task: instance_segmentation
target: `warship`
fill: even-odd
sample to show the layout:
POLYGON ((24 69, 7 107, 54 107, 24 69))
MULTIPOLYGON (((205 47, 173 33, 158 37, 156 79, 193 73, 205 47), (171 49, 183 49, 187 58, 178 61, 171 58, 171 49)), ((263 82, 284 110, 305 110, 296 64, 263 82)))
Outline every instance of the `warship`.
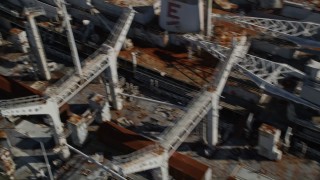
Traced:
POLYGON ((0 125, 1 179, 152 179, 192 179, 196 180, 225 179, 320 179, 320 63, 319 59, 320 51, 320 2, 316 0, 303 1, 261 0, 2 0, 0 4, 0 125))

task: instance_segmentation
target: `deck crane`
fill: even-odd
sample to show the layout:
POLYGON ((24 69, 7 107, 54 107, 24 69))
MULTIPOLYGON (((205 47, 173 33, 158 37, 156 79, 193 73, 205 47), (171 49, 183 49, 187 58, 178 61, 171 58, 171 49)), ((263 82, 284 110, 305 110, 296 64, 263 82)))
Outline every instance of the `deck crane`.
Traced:
POLYGON ((229 22, 240 25, 240 26, 253 30, 266 34, 274 36, 288 35, 291 36, 310 36, 314 35, 318 33, 320 28, 320 24, 315 23, 311 22, 306 22, 292 21, 282 20, 263 18, 243 16, 230 15, 226 14, 211 14, 212 18, 229 22))
MULTIPOLYGON (((113 89, 114 104, 118 104, 117 99, 119 91, 117 86, 118 76, 114 72, 116 69, 116 59, 119 52, 131 25, 135 12, 133 9, 127 9, 120 17, 114 27, 110 37, 103 43, 99 49, 86 59, 83 67, 82 76, 75 74, 64 77, 62 82, 57 86, 50 89, 45 92, 45 97, 34 96, 5 100, 0 100, 0 112, 2 117, 32 115, 47 115, 51 118, 54 134, 55 142, 61 158, 65 159, 69 157, 70 153, 62 123, 59 114, 59 108, 66 103, 80 91, 84 88, 98 76, 106 70, 110 74, 109 78, 109 82, 115 86, 110 89, 113 89)), ((109 172, 113 174, 113 171, 109 172)))
MULTIPOLYGON (((304 105, 313 109, 319 110, 320 107, 301 98, 283 89, 279 85, 279 80, 291 75, 300 79, 305 78, 305 74, 302 72, 286 64, 278 63, 248 54, 241 57, 234 63, 236 68, 240 70, 261 88, 270 93, 304 105)), ((218 15, 214 14, 212 17, 232 22, 251 29, 273 36, 285 35, 294 36, 311 36, 317 33, 320 27, 320 25, 315 23, 277 20, 271 19, 226 15, 218 15)), ((187 34, 182 36, 192 44, 200 47, 222 61, 225 61, 230 49, 211 42, 203 40, 201 36, 187 34)), ((218 120, 214 115, 212 120, 208 119, 210 123, 207 131, 207 136, 212 138, 208 140, 208 146, 214 146, 218 140, 217 132, 218 130, 218 120)), ((216 110, 215 115, 219 114, 216 110)))
MULTIPOLYGON (((251 75, 255 77, 264 78, 271 84, 277 84, 278 77, 283 74, 287 75, 288 74, 303 78, 305 74, 289 66, 261 59, 247 54, 250 44, 245 37, 242 37, 240 41, 231 49, 227 48, 207 42, 200 41, 200 39, 194 39, 193 43, 200 42, 207 48, 205 49, 223 60, 220 64, 220 71, 217 72, 217 77, 211 86, 205 88, 189 105, 185 114, 176 121, 175 125, 164 131, 158 143, 127 155, 114 157, 111 166, 113 170, 124 176, 129 174, 143 171, 151 169, 160 168, 161 174, 161 178, 165 180, 169 179, 168 168, 168 160, 170 157, 184 141, 200 121, 207 115, 210 119, 208 124, 210 133, 208 137, 209 144, 213 146, 217 144, 218 138, 218 117, 219 119, 218 106, 219 98, 225 85, 227 78, 231 71, 233 64, 241 64, 242 59, 251 59, 244 63, 252 64, 260 62, 259 66, 264 65, 265 69, 257 69, 251 72, 251 75), (270 69, 274 70, 271 76, 267 76, 270 69)), ((242 65, 243 69, 250 68, 242 65)), ((269 84, 265 84, 261 86, 266 86, 269 84)))
MULTIPOLYGON (((161 178, 165 180, 169 179, 168 165, 168 161, 170 157, 185 140, 192 131, 207 114, 213 115, 215 119, 218 118, 217 113, 217 108, 213 109, 217 104, 219 97, 226 82, 226 79, 231 71, 232 64, 239 58, 245 55, 249 47, 250 43, 248 42, 246 37, 242 37, 240 42, 235 45, 229 52, 230 54, 221 65, 222 70, 218 72, 216 79, 213 86, 207 86, 190 102, 186 112, 182 117, 178 118, 173 126, 166 129, 162 134, 159 141, 154 145, 152 145, 127 155, 113 157, 113 167, 115 171, 120 172, 126 175, 147 170, 159 168, 161 172, 161 178)), ((204 178, 210 180, 211 178, 211 174, 204 178)))
MULTIPOLYGON (((302 72, 286 64, 274 62, 248 54, 245 57, 235 64, 235 67, 243 72, 261 88, 270 93, 309 107, 313 109, 319 109, 319 107, 279 87, 279 80, 289 76, 293 76, 301 79, 305 78, 305 74, 302 72)), ((223 14, 212 14, 212 18, 230 22, 268 35, 277 36, 311 36, 317 34, 320 28, 320 24, 309 22, 289 21, 273 19, 261 18, 223 14)), ((191 35, 187 34, 182 36, 192 44, 199 46, 217 58, 221 60, 225 59, 229 48, 224 47, 214 43, 205 40, 201 37, 197 35, 191 35)))
MULTIPOLYGON (((187 137, 208 112, 212 116, 211 125, 212 129, 211 144, 215 145, 217 141, 217 130, 218 106, 219 97, 230 73, 233 65, 247 58, 247 54, 250 44, 245 37, 242 37, 239 42, 235 43, 234 47, 230 49, 197 39, 191 42, 196 43, 200 42, 206 46, 208 51, 218 56, 223 60, 220 64, 220 70, 217 75, 216 81, 212 84, 211 88, 204 89, 190 104, 186 113, 182 117, 177 120, 175 125, 165 131, 159 142, 155 145, 150 146, 128 155, 115 157, 110 166, 106 167, 102 165, 107 171, 111 166, 112 170, 108 172, 121 176, 150 169, 160 168, 162 173, 162 179, 169 179, 168 170, 168 159, 187 137)), ((54 109, 64 103, 81 89, 104 69, 112 63, 120 49, 133 18, 132 11, 127 14, 122 22, 115 29, 115 34, 105 43, 113 48, 109 49, 104 45, 89 58, 87 63, 83 69, 84 74, 81 79, 79 76, 72 76, 57 90, 50 94, 53 98, 49 98, 56 103, 54 109)), ((43 105, 48 104, 48 100, 42 98, 38 99, 32 98, 26 99, 20 99, 7 101, 0 105, 2 115, 8 116, 15 115, 35 114, 44 111, 43 109, 49 109, 43 105)), ((296 74, 303 77, 303 72, 302 74, 290 67, 277 66, 270 62, 266 65, 266 69, 261 71, 258 70, 251 73, 256 76, 264 79, 267 74, 265 71, 276 67, 272 76, 265 78, 271 83, 275 83, 277 79, 274 78, 280 73, 296 74), (262 72, 258 76, 254 72, 262 72), (285 71, 282 71, 284 67, 285 71)), ((252 63, 258 61, 258 58, 253 58, 252 63)), ((276 32, 283 32, 279 28, 276 32)), ((313 34, 309 32, 307 35, 313 34)), ((59 113, 55 112, 56 116, 59 113)), ((66 145, 66 142, 61 143, 66 145)))
MULTIPOLYGON (((311 103, 283 89, 279 85, 279 80, 283 79, 290 76, 295 77, 299 79, 304 79, 306 74, 286 64, 280 63, 275 62, 258 57, 250 54, 246 54, 244 58, 239 61, 235 63, 235 68, 239 69, 242 72, 247 76, 262 89, 274 95, 281 97, 317 110, 320 108, 314 104, 311 103)), ((215 44, 211 42, 203 40, 200 36, 190 35, 184 35, 183 37, 190 42, 195 45, 199 46, 212 55, 218 59, 224 61, 227 55, 229 48, 215 44)))

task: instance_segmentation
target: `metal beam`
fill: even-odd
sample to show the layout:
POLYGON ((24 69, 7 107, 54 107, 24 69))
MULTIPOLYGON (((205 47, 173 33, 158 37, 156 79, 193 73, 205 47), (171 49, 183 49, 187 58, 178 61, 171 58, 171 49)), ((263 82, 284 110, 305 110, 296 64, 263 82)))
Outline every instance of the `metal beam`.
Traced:
POLYGON ((61 15, 63 19, 63 22, 66 27, 68 42, 70 47, 72 59, 75 67, 76 73, 80 76, 82 76, 82 69, 79 57, 77 48, 76 46, 74 37, 70 21, 71 20, 71 16, 69 15, 67 11, 66 4, 65 0, 55 0, 57 5, 60 10, 61 15))
POLYGON ((240 16, 228 15, 212 14, 212 18, 215 18, 230 22, 241 26, 253 30, 274 36, 284 35, 295 36, 310 36, 314 35, 318 33, 320 28, 320 24, 309 22, 292 21, 282 20, 263 18, 254 17, 240 16))
MULTIPOLYGON (((318 106, 301 98, 298 96, 287 91, 283 89, 279 85, 278 80, 282 79, 285 77, 293 76, 301 79, 305 78, 305 74, 302 72, 286 64, 280 63, 275 62, 258 57, 248 54, 243 58, 239 59, 239 61, 235 64, 235 68, 239 69, 241 71, 262 89, 263 89, 271 94, 275 95, 306 106, 316 110, 320 109, 318 106)), ((228 48, 214 44, 214 43, 202 40, 200 37, 189 35, 184 35, 183 37, 190 42, 200 46, 215 57, 220 59, 224 61, 227 55, 228 48)))
POLYGON ((35 19, 35 17, 46 14, 43 8, 35 7, 33 8, 25 8, 24 11, 24 15, 27 16, 28 23, 26 23, 26 31, 28 35, 29 42, 32 52, 35 57, 37 62, 38 68, 42 77, 46 80, 50 80, 51 79, 51 75, 48 67, 46 55, 44 49, 37 25, 35 19))

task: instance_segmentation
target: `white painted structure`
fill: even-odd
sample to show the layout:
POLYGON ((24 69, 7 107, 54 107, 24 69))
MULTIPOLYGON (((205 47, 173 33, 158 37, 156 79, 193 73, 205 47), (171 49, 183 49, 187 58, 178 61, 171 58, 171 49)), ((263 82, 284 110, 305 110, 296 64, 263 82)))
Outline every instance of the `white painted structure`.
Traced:
POLYGON ((34 55, 36 59, 38 67, 38 69, 41 75, 45 80, 49 80, 51 79, 51 75, 48 66, 46 55, 43 46, 40 34, 38 28, 36 24, 35 17, 43 15, 45 15, 45 11, 41 8, 25 8, 24 11, 24 15, 28 16, 27 17, 28 22, 26 25, 26 29, 28 36, 29 42, 31 49, 32 55, 34 55))
MULTIPOLYGON (((212 143, 217 143, 218 135, 218 118, 217 114, 218 106, 217 102, 220 95, 225 84, 233 63, 235 61, 240 57, 245 55, 249 47, 249 44, 247 44, 246 37, 242 37, 241 41, 232 51, 225 63, 222 63, 221 70, 211 88, 209 88, 211 92, 207 91, 207 87, 196 97, 194 99, 187 108, 187 112, 179 119, 177 121, 175 125, 165 130, 161 135, 159 144, 152 145, 127 155, 115 157, 113 162, 115 170, 124 174, 129 174, 157 168, 161 171, 161 179, 165 180, 169 179, 168 164, 168 159, 186 139, 193 130, 208 113, 213 115, 210 120, 212 123, 209 135, 212 143)), ((211 179, 211 170, 209 169, 204 178, 207 180, 211 179)))
POLYGON ((261 32, 267 34, 275 36, 285 35, 294 36, 311 36, 317 34, 320 28, 320 24, 309 22, 291 21, 274 19, 243 16, 228 15, 212 14, 212 17, 215 18, 222 19, 222 20, 231 22, 235 24, 239 24, 240 26, 261 32))
POLYGON ((82 146, 82 145, 85 141, 87 137, 88 133, 88 127, 86 123, 85 118, 82 117, 74 114, 69 118, 67 122, 68 130, 72 131, 71 132, 71 138, 73 143, 77 146, 82 146))
POLYGON ((278 149, 278 145, 281 133, 281 131, 271 126, 266 124, 262 124, 259 129, 258 151, 258 154, 272 160, 280 160, 282 157, 282 152, 278 149))
POLYGON ((160 25, 162 28, 170 32, 186 32, 184 33, 193 32, 198 32, 202 31, 204 27, 203 2, 202 0, 162 0, 161 2, 160 25))
MULTIPOLYGON (((319 106, 309 102, 298 96, 287 91, 280 86, 278 81, 288 76, 292 76, 301 79, 305 79, 305 74, 302 72, 286 64, 278 63, 248 54, 244 58, 239 61, 234 66, 241 71, 247 76, 262 89, 270 93, 284 98, 309 107, 313 109, 319 109, 319 106)), ((202 40, 202 38, 198 36, 184 35, 185 39, 203 48, 215 57, 221 60, 225 60, 226 56, 228 53, 229 48, 224 47, 207 41, 202 40)))
POLYGON ((76 70, 77 75, 82 76, 82 69, 79 57, 77 48, 76 46, 74 37, 70 21, 71 19, 71 18, 67 11, 66 4, 65 0, 56 0, 56 4, 58 7, 58 13, 61 18, 62 16, 63 22, 63 27, 64 25, 67 33, 67 36, 72 59, 76 70))
POLYGON ((109 103, 107 99, 103 96, 99 94, 94 94, 89 100, 89 105, 90 107, 93 111, 97 111, 98 114, 97 115, 95 118, 96 122, 98 123, 102 123, 106 121, 110 121, 111 119, 111 115, 109 103))
POLYGON ((9 100, 1 101, 1 113, 3 117, 11 116, 34 115, 48 115, 51 120, 52 125, 54 133, 54 137, 55 141, 59 148, 58 150, 60 153, 62 159, 67 159, 70 155, 70 150, 65 146, 66 138, 64 132, 62 123, 60 119, 59 107, 57 103, 51 99, 47 100, 46 99, 32 96, 30 97, 18 98, 9 100))
POLYGON ((219 105, 220 97, 222 93, 232 68, 235 63, 244 58, 249 49, 250 45, 251 44, 247 42, 247 37, 241 37, 241 39, 239 43, 234 47, 231 53, 228 58, 226 58, 224 62, 220 62, 221 66, 217 67, 219 73, 215 75, 215 80, 213 84, 214 92, 213 90, 212 97, 212 102, 211 107, 208 113, 207 120, 208 120, 207 125, 207 144, 212 148, 217 145, 218 141, 219 134, 218 130, 219 126, 219 105))
POLYGON ((10 35, 7 40, 13 43, 14 47, 21 52, 26 53, 27 53, 30 47, 29 44, 27 37, 26 31, 24 31, 20 29, 16 28, 13 28, 9 30, 10 35))
POLYGON ((35 96, 0 101, 0 112, 3 117, 29 115, 48 115, 51 119, 51 121, 55 135, 54 137, 55 141, 58 146, 58 151, 63 159, 69 158, 70 154, 62 124, 60 117, 59 108, 67 102, 99 75, 107 69, 111 77, 108 81, 113 85, 109 86, 112 91, 112 97, 114 108, 118 109, 122 107, 122 102, 119 95, 119 88, 117 85, 117 72, 114 76, 113 72, 117 71, 116 66, 117 55, 119 52, 129 29, 135 13, 132 9, 128 9, 121 18, 114 29, 113 36, 109 39, 92 55, 86 59, 86 63, 83 68, 83 75, 74 74, 66 79, 60 86, 47 91, 46 94, 49 98, 42 98, 35 96), (108 46, 109 42, 112 47, 108 46), (113 50, 115 47, 116 51, 113 50))

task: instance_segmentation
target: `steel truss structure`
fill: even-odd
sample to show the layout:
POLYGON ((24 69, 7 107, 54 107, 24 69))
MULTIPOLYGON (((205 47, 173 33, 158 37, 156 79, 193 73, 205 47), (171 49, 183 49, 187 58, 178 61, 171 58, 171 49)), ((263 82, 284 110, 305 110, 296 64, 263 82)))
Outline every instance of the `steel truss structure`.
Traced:
MULTIPOLYGON (((63 82, 57 86, 47 90, 45 97, 32 96, 28 97, 0 101, 0 111, 2 116, 6 117, 11 116, 34 115, 47 115, 51 118, 53 125, 56 143, 60 150, 60 154, 63 159, 69 158, 70 154, 65 135, 63 131, 63 126, 59 114, 59 108, 67 102, 99 75, 107 69, 110 84, 112 84, 111 89, 117 89, 117 74, 112 73, 116 70, 116 64, 117 56, 129 30, 131 24, 135 13, 134 9, 127 9, 119 19, 110 38, 92 55, 86 59, 84 65, 81 70, 82 71, 81 75, 78 73, 63 78, 63 82)), ((119 97, 118 96, 119 90, 114 90, 113 93, 114 97, 119 97)), ((115 102, 118 98, 113 98, 115 102)), ((119 104, 118 101, 114 104, 119 104)))
MULTIPOLYGON (((262 89, 272 94, 289 100, 297 103, 302 104, 313 109, 319 109, 319 107, 314 104, 307 101, 287 91, 280 86, 279 80, 292 76, 301 79, 305 78, 305 74, 302 72, 286 64, 274 62, 272 61, 248 54, 237 62, 236 61, 235 67, 241 71, 246 75, 262 89)), ((193 44, 199 46, 220 60, 224 61, 227 55, 229 48, 218 45, 204 40, 199 36, 188 35, 182 36, 187 40, 193 44)))
POLYGON ((242 16, 224 15, 216 14, 212 14, 212 18, 215 19, 215 18, 234 23, 246 28, 253 30, 256 30, 263 33, 275 36, 283 35, 298 36, 311 36, 319 32, 320 26, 319 24, 310 22, 289 21, 285 20, 280 20, 264 18, 252 17, 242 16))

